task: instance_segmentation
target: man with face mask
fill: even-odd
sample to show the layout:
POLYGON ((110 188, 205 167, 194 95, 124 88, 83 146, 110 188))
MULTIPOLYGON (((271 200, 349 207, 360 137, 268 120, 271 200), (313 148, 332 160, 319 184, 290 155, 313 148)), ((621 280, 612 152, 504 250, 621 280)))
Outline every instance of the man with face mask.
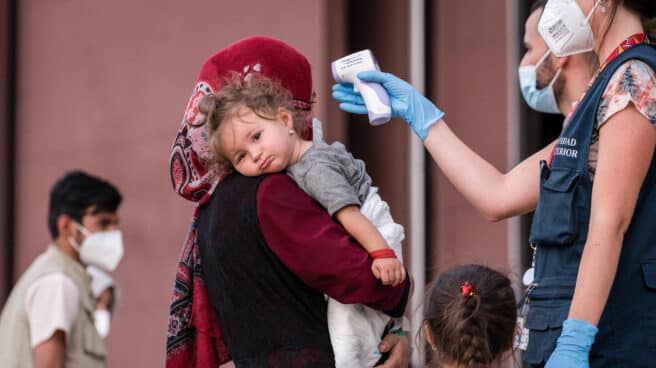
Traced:
POLYGON ((48 223, 53 241, 43 253, 33 261, 14 287, 0 317, 0 361, 4 367, 106 367, 106 353, 103 341, 94 324, 96 301, 92 295, 91 278, 84 267, 93 266, 111 272, 118 266, 123 254, 122 238, 118 226, 117 210, 122 199, 116 188, 108 182, 79 171, 73 171, 60 178, 51 190, 48 223))
POLYGON ((554 56, 538 32, 538 24, 547 0, 538 0, 532 6, 525 27, 524 44, 526 51, 520 63, 518 73, 521 92, 527 104, 533 109, 540 112, 556 114, 561 113, 567 116, 572 110, 572 106, 581 96, 593 72, 597 67, 596 55, 592 52, 561 57, 554 56))

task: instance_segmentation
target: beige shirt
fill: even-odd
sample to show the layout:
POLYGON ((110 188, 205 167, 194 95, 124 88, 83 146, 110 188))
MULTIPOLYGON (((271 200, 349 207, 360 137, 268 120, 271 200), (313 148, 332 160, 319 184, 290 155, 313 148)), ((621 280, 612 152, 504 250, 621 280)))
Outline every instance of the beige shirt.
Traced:
POLYGON ((80 308, 80 292, 72 279, 61 272, 53 272, 39 278, 28 288, 25 300, 25 306, 30 332, 30 342, 32 348, 49 339, 58 329, 66 333, 67 341, 80 308))

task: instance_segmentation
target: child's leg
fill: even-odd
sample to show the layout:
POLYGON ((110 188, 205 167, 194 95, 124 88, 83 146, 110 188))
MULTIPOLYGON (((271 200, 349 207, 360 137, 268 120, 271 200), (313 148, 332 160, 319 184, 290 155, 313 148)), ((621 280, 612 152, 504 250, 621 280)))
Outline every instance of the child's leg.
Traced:
MULTIPOLYGON (((342 304, 331 298, 328 301, 328 324, 337 368, 373 367, 381 357, 378 347, 387 324, 390 320, 389 316, 360 304, 342 304)), ((404 230, 402 226, 394 222, 388 206, 377 193, 377 187, 371 187, 365 201, 360 209, 361 213, 373 223, 391 248, 395 251, 398 259, 402 261, 401 243, 404 238, 404 230)))
POLYGON ((389 317, 379 312, 360 304, 343 304, 331 298, 328 301, 328 325, 333 349, 335 356, 336 368, 349 368, 372 367, 382 356, 378 349, 378 344, 381 339, 380 335, 384 329, 389 317))

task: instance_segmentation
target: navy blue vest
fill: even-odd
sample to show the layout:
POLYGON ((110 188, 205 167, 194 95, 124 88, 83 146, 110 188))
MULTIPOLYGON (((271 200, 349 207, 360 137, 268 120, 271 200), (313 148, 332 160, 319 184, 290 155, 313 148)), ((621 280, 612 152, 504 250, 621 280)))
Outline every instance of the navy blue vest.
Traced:
MULTIPOLYGON (((615 70, 629 59, 639 59, 656 71, 656 48, 642 44, 630 48, 611 61, 590 87, 559 138, 550 168, 542 161, 540 195, 531 229, 530 242, 537 245, 535 272, 535 288, 530 294, 530 308, 526 320, 526 326, 530 331, 528 348, 523 357, 526 363, 538 365, 544 364, 553 350, 563 322, 567 318, 575 286, 577 273, 588 231, 592 185, 587 169, 590 144, 601 96, 615 70)), ((656 160, 653 159, 641 188, 631 224, 625 236, 615 280, 599 324, 599 330, 590 355, 591 367, 656 367, 656 160)))

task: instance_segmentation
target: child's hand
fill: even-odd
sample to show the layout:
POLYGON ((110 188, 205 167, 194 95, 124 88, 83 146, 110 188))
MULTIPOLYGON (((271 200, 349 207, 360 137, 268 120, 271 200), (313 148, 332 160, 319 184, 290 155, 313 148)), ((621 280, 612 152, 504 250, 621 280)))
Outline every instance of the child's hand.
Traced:
POLYGON ((380 279, 383 285, 388 285, 395 286, 405 281, 405 270, 403 265, 397 258, 378 258, 373 260, 372 269, 374 276, 378 279, 380 279))

